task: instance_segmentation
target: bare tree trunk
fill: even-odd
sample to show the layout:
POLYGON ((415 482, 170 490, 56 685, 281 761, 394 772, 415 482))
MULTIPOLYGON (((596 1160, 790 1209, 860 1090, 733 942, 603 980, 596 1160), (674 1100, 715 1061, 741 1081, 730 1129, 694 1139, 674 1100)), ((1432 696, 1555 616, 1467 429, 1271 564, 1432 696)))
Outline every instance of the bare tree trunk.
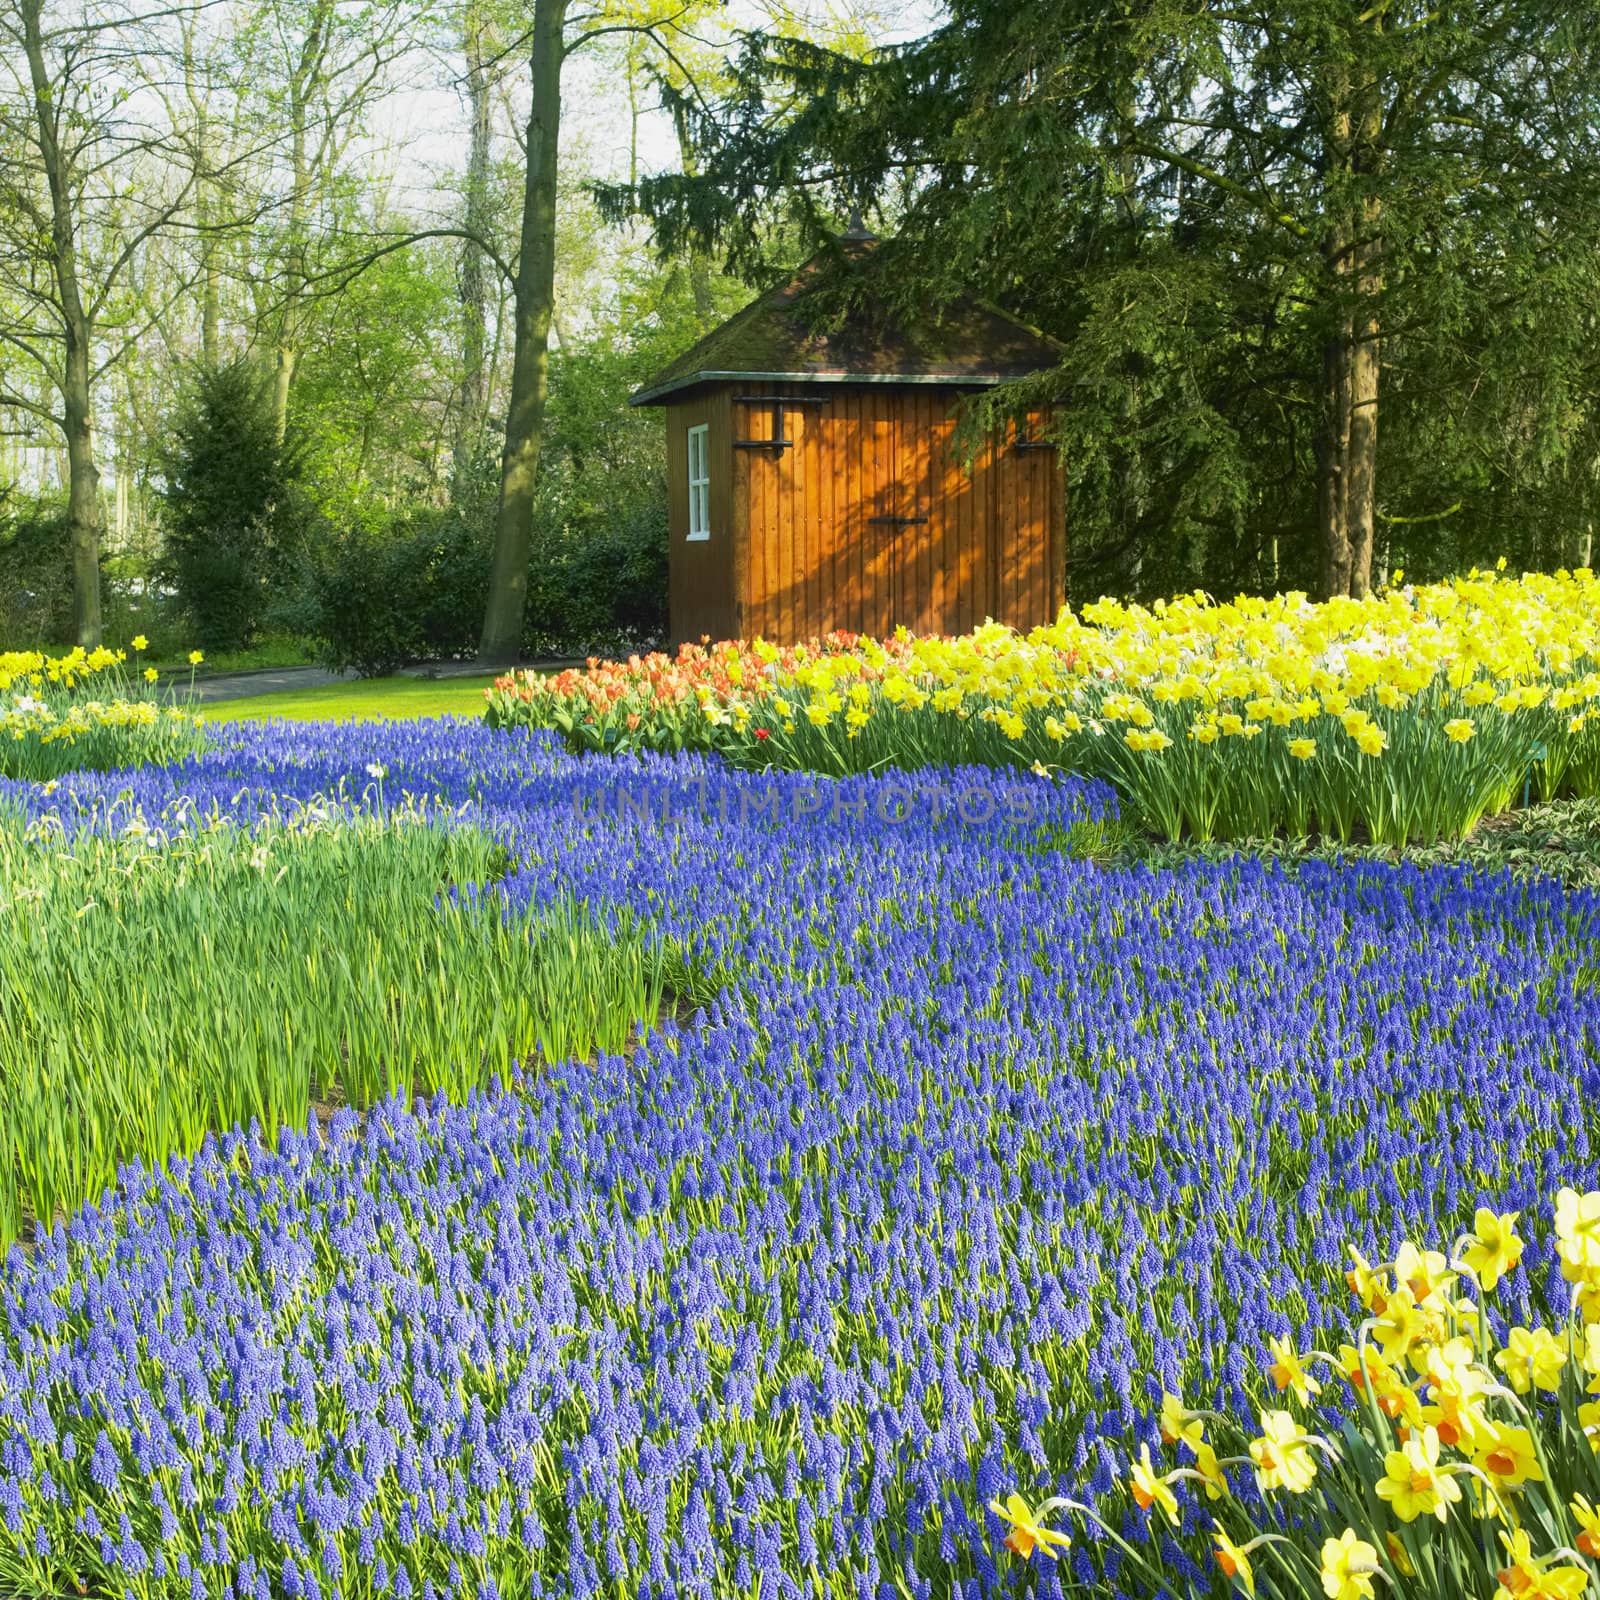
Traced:
POLYGON ((1349 319, 1341 314, 1335 329, 1325 343, 1323 355, 1323 396, 1317 443, 1318 493, 1322 593, 1329 598, 1349 592, 1351 561, 1348 488, 1352 401, 1350 379, 1351 330, 1349 319))
POLYGON ((100 475, 95 462, 87 327, 67 332, 65 378, 62 392, 68 463, 68 497, 67 518, 74 579, 74 629, 78 643, 90 649, 101 643, 101 603, 99 569, 100 503, 100 475))
POLYGON ((309 278, 307 232, 312 180, 308 150, 308 129, 311 102, 321 86, 332 6, 331 0, 318 5, 290 81, 291 159, 291 190, 284 261, 285 283, 276 352, 273 393, 275 431, 280 442, 286 437, 289 397, 298 361, 301 305, 309 278))
POLYGON ((515 297, 512 373, 491 584, 478 656, 485 665, 507 665, 518 659, 526 602, 534 500, 548 394, 549 340, 554 300, 558 158, 565 21, 569 0, 535 0, 531 66, 532 101, 527 128, 527 168, 515 297))
POLYGON ((1364 236, 1357 249, 1358 295, 1351 350, 1351 396, 1347 522, 1350 544, 1349 594, 1364 599, 1371 591, 1376 512, 1376 478, 1379 402, 1379 321, 1377 297, 1381 284, 1378 273, 1379 244, 1375 234, 1378 219, 1375 201, 1365 208, 1363 220, 1364 236))
POLYGON ((201 213, 205 220, 202 225, 208 228, 203 247, 204 255, 202 301, 201 342, 203 363, 208 370, 215 370, 219 362, 220 272, 217 260, 217 241, 209 231, 209 207, 201 213))
POLYGON ((1348 595, 1360 598, 1370 593, 1376 516, 1376 469, 1380 378, 1379 303, 1383 282, 1380 204, 1372 195, 1355 201, 1344 189, 1375 171, 1380 112, 1376 84, 1369 80, 1355 93, 1340 67, 1331 104, 1329 166, 1340 186, 1333 195, 1333 216, 1323 243, 1326 289, 1331 301, 1333 325, 1324 345, 1322 406, 1317 438, 1318 497, 1322 588, 1326 598, 1348 595))
POLYGON ((52 262, 61 324, 63 360, 59 382, 67 456, 68 530, 73 572, 74 631, 79 644, 92 648, 101 642, 101 604, 99 566, 100 497, 93 447, 91 324, 85 311, 79 278, 73 198, 73 175, 57 134, 58 107, 44 53, 40 0, 23 0, 20 9, 41 156, 51 199, 52 262))
MULTIPOLYGON (((461 329, 461 370, 453 447, 453 494, 460 495, 480 445, 487 410, 489 373, 487 363, 488 313, 483 254, 476 241, 463 241, 460 271, 461 329)), ((486 237, 491 225, 490 186, 492 81, 485 57, 482 20, 476 0, 468 0, 464 25, 470 131, 465 200, 465 228, 479 237, 486 237)))
POLYGON ((195 119, 196 219, 201 239, 201 351, 203 364, 209 371, 217 367, 219 354, 220 280, 217 239, 213 229, 215 220, 210 172, 211 142, 210 98, 200 85, 195 52, 196 40, 193 19, 187 19, 182 29, 184 86, 188 102, 195 119))

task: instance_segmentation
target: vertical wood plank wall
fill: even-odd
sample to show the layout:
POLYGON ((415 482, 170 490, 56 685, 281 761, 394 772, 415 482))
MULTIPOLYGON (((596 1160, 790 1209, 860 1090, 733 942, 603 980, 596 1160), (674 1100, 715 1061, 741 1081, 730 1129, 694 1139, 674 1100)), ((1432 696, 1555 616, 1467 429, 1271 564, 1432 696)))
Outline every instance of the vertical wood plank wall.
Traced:
POLYGON ((741 630, 736 603, 739 592, 753 580, 745 567, 746 550, 734 519, 744 511, 738 500, 735 457, 748 454, 732 450, 733 427, 728 389, 724 387, 705 391, 667 409, 666 430, 669 555, 669 625, 675 641, 739 637, 741 630), (688 542, 688 487, 687 434, 690 427, 707 424, 710 539, 688 542))
MULTIPOLYGON (((672 631, 676 639, 761 636, 785 644, 837 629, 883 636, 899 625, 924 633, 966 633, 990 617, 1023 629, 1052 620, 1063 601, 1065 556, 1064 483, 1056 451, 1017 451, 1010 436, 964 469, 954 445, 959 396, 939 386, 749 384, 713 387, 668 408, 672 631), (712 539, 687 544, 687 428, 710 422, 712 539), (771 439, 772 407, 740 403, 740 396, 775 394, 827 402, 785 408, 785 433, 795 444, 785 451, 733 448, 734 439, 771 439), (925 517, 900 526, 870 521, 875 517, 925 517)), ((1036 438, 1046 418, 1030 417, 1030 433, 1036 438)))

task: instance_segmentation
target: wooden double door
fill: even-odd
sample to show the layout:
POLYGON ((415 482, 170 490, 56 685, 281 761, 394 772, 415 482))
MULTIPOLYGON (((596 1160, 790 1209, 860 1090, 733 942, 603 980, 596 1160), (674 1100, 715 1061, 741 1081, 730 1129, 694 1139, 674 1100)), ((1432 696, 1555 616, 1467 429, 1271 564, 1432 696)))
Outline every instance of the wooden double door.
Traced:
MULTIPOLYGON (((735 489, 747 531, 741 581, 744 632, 789 643, 837 629, 883 637, 901 626, 918 633, 967 633, 990 617, 1024 629, 1051 620, 1062 602, 1065 556, 1060 473, 1055 451, 1014 435, 990 444, 967 463, 956 441, 960 395, 941 385, 797 385, 783 419, 785 448, 737 450, 735 489)), ((772 438, 771 411, 751 406, 742 421, 754 439, 772 438)))

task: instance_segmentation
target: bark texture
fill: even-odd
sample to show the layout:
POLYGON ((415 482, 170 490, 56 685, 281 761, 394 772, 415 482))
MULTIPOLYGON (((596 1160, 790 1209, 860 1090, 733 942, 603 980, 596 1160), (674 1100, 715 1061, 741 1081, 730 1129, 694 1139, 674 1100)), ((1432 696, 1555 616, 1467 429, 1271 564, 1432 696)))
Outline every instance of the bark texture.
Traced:
POLYGON ((101 643, 99 475, 94 454, 92 352, 93 325, 84 305, 74 213, 74 175, 59 135, 57 102, 46 63, 40 0, 24 0, 20 12, 41 158, 50 198, 51 255, 62 342, 62 361, 58 383, 62 404, 61 422, 65 439, 68 495, 67 519, 73 574, 73 618, 76 641, 89 649, 101 643))
POLYGON ((526 135, 527 166, 514 303, 513 361, 490 591, 480 643, 479 659, 488 666, 507 666, 518 659, 526 603, 534 501, 548 395, 549 343, 554 301, 558 162, 565 24, 569 0, 535 0, 531 61, 532 99, 526 135))
POLYGON ((1381 105, 1377 84, 1342 67, 1329 75, 1328 119, 1329 225, 1323 239, 1324 277, 1330 311, 1330 327, 1323 354, 1323 401, 1317 440, 1318 500, 1322 587, 1326 597, 1364 597, 1370 592, 1375 531, 1380 362, 1380 301, 1383 285, 1381 204, 1365 187, 1380 163, 1381 105))
MULTIPOLYGON (((463 242, 460 265, 461 341, 461 369, 452 452, 455 484, 459 493, 481 445, 487 410, 489 389, 488 342, 488 298, 483 251, 471 238, 463 242)), ((482 19, 476 0, 469 0, 462 33, 468 73, 466 79, 470 128, 465 187, 465 225, 468 232, 486 238, 491 230, 490 187, 492 80, 487 62, 482 19)))

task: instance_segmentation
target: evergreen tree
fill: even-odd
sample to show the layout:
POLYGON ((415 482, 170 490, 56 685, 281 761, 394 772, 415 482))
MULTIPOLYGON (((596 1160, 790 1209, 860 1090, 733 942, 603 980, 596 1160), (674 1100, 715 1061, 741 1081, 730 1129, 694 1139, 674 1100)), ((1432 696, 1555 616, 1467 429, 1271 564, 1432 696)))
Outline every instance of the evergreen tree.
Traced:
POLYGON ((1593 335, 1600 264, 1600 58, 1592 9, 1549 0, 1491 0, 1477 5, 1355 0, 1040 0, 955 0, 946 23, 923 39, 858 60, 770 35, 750 39, 732 95, 709 111, 685 105, 702 161, 697 177, 663 175, 609 201, 648 213, 664 250, 714 244, 750 271, 776 214, 797 222, 817 240, 852 204, 876 209, 895 230, 871 263, 871 289, 906 311, 977 289, 1037 323, 1069 346, 1060 370, 991 404, 1057 398, 1069 475, 1075 591, 1152 590, 1199 582, 1365 594, 1386 547, 1460 552, 1497 535, 1510 507, 1536 499, 1561 526, 1563 553, 1580 555, 1600 497, 1591 442, 1600 372, 1593 335), (1392 409, 1406 430, 1391 440, 1379 423, 1392 409))
POLYGON ((162 469, 166 477, 162 577, 174 586, 198 644, 211 651, 242 648, 250 642, 273 599, 292 581, 298 521, 294 492, 301 452, 292 434, 280 440, 271 387, 250 364, 242 360, 196 372, 190 391, 170 425, 171 435, 162 469))

